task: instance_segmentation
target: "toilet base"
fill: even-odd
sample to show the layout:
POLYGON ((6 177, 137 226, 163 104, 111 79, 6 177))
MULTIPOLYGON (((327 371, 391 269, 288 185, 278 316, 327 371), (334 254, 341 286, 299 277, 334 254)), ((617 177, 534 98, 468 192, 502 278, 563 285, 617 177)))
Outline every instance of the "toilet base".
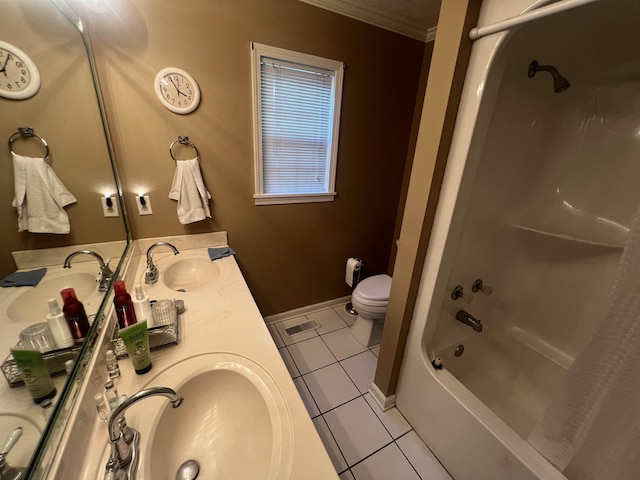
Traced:
POLYGON ((383 320, 375 320, 363 318, 361 315, 358 315, 354 323, 351 327, 351 332, 354 338, 361 344, 368 347, 379 344, 381 339, 383 326, 383 320))

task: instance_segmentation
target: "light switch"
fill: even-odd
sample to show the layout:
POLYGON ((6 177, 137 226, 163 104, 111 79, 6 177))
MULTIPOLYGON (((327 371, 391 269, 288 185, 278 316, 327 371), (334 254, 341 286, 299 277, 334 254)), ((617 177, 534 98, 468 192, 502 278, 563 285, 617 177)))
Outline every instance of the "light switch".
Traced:
POLYGON ((136 201, 138 209, 139 215, 150 215, 153 213, 152 210, 149 197, 148 195, 140 195, 136 197, 136 201))
POLYGON ((101 196, 101 200, 103 211, 105 217, 118 217, 119 215, 117 203, 115 197, 111 195, 112 196, 101 196))

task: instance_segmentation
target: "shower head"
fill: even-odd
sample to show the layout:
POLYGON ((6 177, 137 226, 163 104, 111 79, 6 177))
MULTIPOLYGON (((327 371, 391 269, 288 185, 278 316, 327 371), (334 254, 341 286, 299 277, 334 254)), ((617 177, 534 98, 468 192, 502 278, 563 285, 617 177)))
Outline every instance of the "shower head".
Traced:
POLYGON ((571 84, 565 77, 561 76, 555 67, 548 65, 541 65, 535 60, 530 63, 528 70, 528 77, 533 78, 538 71, 545 71, 549 72, 552 76, 554 81, 554 89, 555 93, 559 93, 564 91, 569 88, 571 84))

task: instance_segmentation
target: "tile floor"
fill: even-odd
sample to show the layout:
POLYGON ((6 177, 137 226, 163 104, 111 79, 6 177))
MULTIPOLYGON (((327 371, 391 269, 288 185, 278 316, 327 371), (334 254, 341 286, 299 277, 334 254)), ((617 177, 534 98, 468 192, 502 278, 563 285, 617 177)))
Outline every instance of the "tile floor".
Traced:
POLYGON ((341 480, 453 480, 395 407, 383 412, 368 392, 375 371, 379 346, 368 348, 361 345, 352 337, 349 327, 355 319, 341 305, 269 324, 269 330, 293 379, 341 480), (290 336, 283 329, 313 319, 319 323, 321 327, 290 336))

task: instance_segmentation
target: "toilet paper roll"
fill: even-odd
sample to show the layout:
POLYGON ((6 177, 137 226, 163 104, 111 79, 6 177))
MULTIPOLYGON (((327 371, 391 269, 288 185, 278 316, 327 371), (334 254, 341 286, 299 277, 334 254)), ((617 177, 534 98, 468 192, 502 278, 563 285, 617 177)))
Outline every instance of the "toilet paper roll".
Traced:
POLYGON ((347 260, 346 267, 345 280, 348 285, 352 288, 354 281, 354 274, 361 269, 361 261, 357 259, 352 257, 347 260))

